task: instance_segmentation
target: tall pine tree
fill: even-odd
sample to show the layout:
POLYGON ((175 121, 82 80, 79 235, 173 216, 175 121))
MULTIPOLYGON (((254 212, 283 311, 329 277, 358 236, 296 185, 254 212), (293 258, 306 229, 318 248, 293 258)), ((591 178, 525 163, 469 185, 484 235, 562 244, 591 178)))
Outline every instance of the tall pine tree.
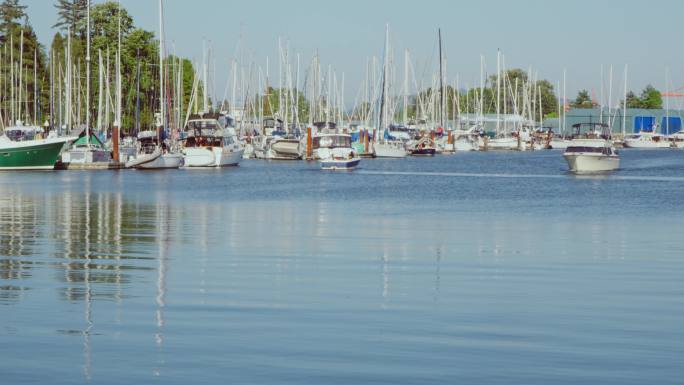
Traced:
POLYGON ((8 40, 8 36, 20 26, 19 21, 26 16, 25 9, 28 7, 19 4, 19 0, 4 0, 0 5, 0 30, 2 33, 2 37, 3 41, 8 40))
POLYGON ((87 0, 57 0, 55 7, 58 11, 58 22, 52 27, 59 28, 65 31, 71 29, 72 33, 81 37, 85 37, 86 31, 86 26, 87 0))

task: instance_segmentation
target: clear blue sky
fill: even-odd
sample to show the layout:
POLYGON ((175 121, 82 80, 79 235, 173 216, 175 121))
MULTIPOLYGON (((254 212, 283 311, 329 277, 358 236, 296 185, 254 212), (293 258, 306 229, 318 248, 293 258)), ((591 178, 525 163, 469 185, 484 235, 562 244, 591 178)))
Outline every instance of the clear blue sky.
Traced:
MULTIPOLYGON (((622 93, 622 76, 624 65, 629 64, 629 88, 638 91, 649 83, 664 90, 667 67, 674 89, 684 85, 684 50, 681 46, 684 2, 673 0, 636 1, 602 0, 544 1, 539 0, 489 1, 424 0, 420 1, 356 0, 323 1, 307 0, 263 0, 241 1, 219 0, 165 0, 167 41, 175 43, 177 54, 200 60, 203 39, 211 39, 216 59, 216 92, 220 98, 225 87, 229 64, 241 35, 244 46, 258 64, 265 67, 266 56, 270 57, 272 72, 277 64, 278 37, 289 40, 291 48, 302 54, 302 62, 308 62, 314 50, 319 49, 323 65, 332 64, 338 73, 345 72, 348 99, 353 97, 363 77, 366 57, 382 55, 385 23, 390 23, 395 50, 399 53, 408 47, 414 58, 417 72, 422 72, 428 63, 436 65, 437 28, 442 27, 450 80, 459 74, 461 85, 478 83, 480 55, 486 55, 488 73, 495 73, 497 47, 505 53, 508 67, 533 68, 555 85, 562 77, 563 68, 567 68, 568 97, 574 97, 580 88, 600 90, 600 67, 615 66, 614 95, 622 93)), ((28 14, 43 43, 49 43, 54 33, 51 27, 57 19, 52 0, 21 0, 28 8, 28 14)), ((157 0, 122 0, 122 5, 130 11, 137 25, 157 32, 157 0)), ((397 63, 403 60, 397 55, 397 63)))

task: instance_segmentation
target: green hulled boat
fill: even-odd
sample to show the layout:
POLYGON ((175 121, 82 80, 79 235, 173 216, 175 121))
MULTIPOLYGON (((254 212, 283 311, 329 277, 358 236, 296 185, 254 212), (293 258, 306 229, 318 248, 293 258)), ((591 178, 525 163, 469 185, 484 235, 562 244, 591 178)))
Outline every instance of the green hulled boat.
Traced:
POLYGON ((76 138, 53 138, 41 139, 42 129, 39 127, 21 126, 6 128, 0 138, 0 170, 36 170, 53 169, 60 153, 65 143, 76 138))

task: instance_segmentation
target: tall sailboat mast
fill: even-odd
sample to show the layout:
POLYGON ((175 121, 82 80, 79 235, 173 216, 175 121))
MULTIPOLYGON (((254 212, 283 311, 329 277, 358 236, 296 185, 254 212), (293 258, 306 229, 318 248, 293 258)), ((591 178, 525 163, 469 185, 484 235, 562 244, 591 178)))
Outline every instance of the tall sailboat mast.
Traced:
POLYGON ((159 68, 160 77, 159 75, 160 85, 160 122, 161 130, 164 130, 165 126, 165 113, 164 109, 165 105, 164 98, 164 70, 163 65, 164 55, 163 51, 164 43, 163 14, 163 1, 159 0, 159 28, 160 32, 159 45, 159 57, 160 61, 159 68))
POLYGON ((116 106, 117 110, 116 111, 115 126, 121 129, 122 119, 122 95, 121 54, 121 5, 119 0, 117 9, 118 17, 118 44, 116 70, 117 71, 116 78, 116 99, 116 106))
POLYGON ((445 128, 444 109, 445 98, 444 91, 444 87, 443 80, 444 82, 443 65, 442 40, 441 29, 442 28, 438 29, 439 41, 439 60, 440 82, 440 128, 445 128))
MULTIPOLYGON (((388 123, 384 120, 385 108, 386 87, 387 71, 387 54, 389 38, 389 25, 386 26, 385 50, 383 60, 382 84, 379 115, 378 133, 384 132, 383 125, 388 123)), ((374 140, 378 140, 374 136, 374 140)))
POLYGON ((90 85, 90 69, 91 65, 90 46, 90 5, 90 0, 87 0, 87 36, 86 59, 86 140, 89 147, 90 143, 90 85))

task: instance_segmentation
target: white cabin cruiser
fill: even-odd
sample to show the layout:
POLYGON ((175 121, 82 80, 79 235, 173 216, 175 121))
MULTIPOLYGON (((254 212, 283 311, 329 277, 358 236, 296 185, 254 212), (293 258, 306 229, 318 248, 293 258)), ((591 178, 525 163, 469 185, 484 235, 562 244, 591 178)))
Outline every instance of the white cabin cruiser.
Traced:
POLYGON ((360 162, 361 158, 356 155, 352 147, 351 140, 351 136, 347 134, 332 134, 319 134, 313 138, 313 147, 316 148, 316 155, 319 160, 322 169, 327 170, 350 170, 355 168, 360 162))
POLYGON ((576 173, 596 173, 613 171, 619 168, 620 162, 620 158, 614 147, 609 126, 601 123, 585 123, 572 125, 576 132, 570 144, 566 149, 563 156, 568 164, 570 171, 576 173))
POLYGON ((186 129, 186 136, 183 141, 183 147, 182 151, 184 163, 184 167, 192 168, 201 167, 214 167, 237 166, 243 157, 244 149, 238 140, 234 130, 230 128, 226 128, 219 122, 218 117, 207 114, 204 116, 194 116, 189 119, 186 129))

